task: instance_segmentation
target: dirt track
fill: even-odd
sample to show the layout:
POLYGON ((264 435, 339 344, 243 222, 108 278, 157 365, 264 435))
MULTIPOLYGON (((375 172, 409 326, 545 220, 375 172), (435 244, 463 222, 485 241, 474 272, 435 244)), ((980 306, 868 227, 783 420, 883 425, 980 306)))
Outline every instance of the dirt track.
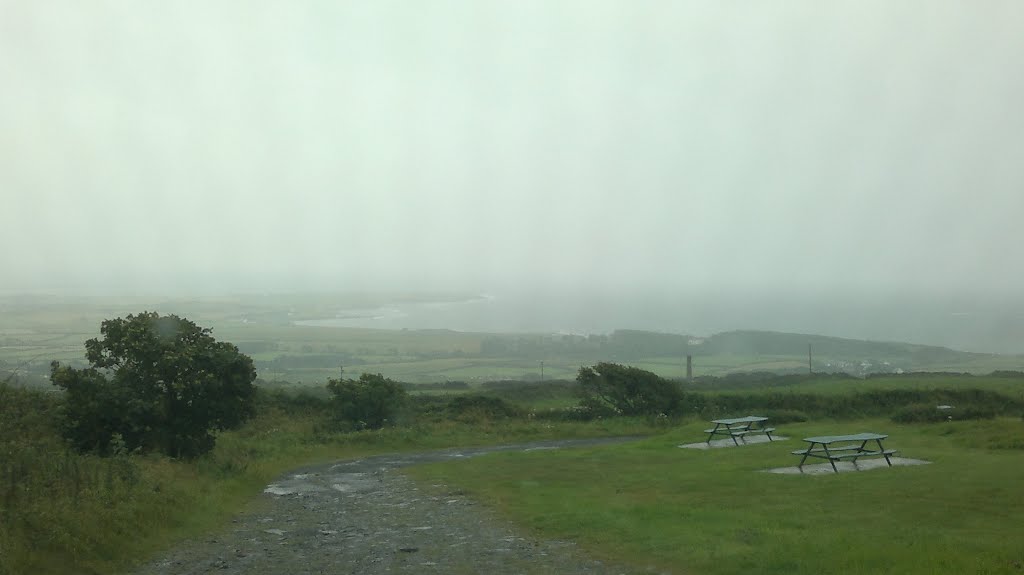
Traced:
POLYGON ((163 557, 133 572, 137 575, 253 574, 258 575, 285 574, 484 573, 491 575, 530 573, 584 574, 612 574, 642 572, 635 568, 610 566, 581 555, 570 542, 537 540, 526 536, 457 491, 441 490, 441 495, 425 494, 396 469, 410 465, 466 457, 502 450, 556 449, 619 442, 625 438, 550 441, 510 446, 436 451, 417 454, 387 455, 304 468, 287 474, 267 487, 266 492, 222 531, 185 544, 163 557))

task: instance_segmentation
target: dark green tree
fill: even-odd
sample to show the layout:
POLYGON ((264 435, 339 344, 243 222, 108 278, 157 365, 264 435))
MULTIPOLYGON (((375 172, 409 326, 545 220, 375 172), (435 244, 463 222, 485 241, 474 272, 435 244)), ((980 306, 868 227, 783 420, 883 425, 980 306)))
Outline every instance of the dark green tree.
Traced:
POLYGON ((634 367, 602 362, 592 367, 580 367, 576 380, 579 384, 583 397, 582 406, 587 407, 605 409, 624 415, 653 415, 674 413, 681 407, 683 394, 678 385, 651 372, 634 367))
POLYGON ((332 379, 328 381, 327 387, 332 396, 332 412, 337 421, 353 429, 379 429, 390 423, 394 423, 396 416, 406 402, 408 395, 400 384, 380 374, 363 373, 358 380, 347 379, 332 379))
POLYGON ((152 311, 101 322, 101 337, 85 342, 86 356, 92 368, 76 369, 54 362, 51 367, 51 382, 65 391, 63 434, 80 450, 107 453, 116 434, 129 449, 154 450, 173 456, 190 458, 208 452, 214 445, 216 431, 237 427, 253 415, 256 373, 251 359, 229 343, 216 341, 209 330, 176 315, 161 316, 152 311))

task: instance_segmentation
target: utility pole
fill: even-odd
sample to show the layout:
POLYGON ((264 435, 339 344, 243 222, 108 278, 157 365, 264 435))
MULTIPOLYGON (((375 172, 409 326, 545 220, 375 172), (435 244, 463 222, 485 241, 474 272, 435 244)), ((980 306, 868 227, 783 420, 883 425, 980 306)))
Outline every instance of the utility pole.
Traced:
POLYGON ((543 383, 544 380, 544 360, 540 361, 540 379, 543 383))
POLYGON ((693 376, 692 373, 692 355, 688 354, 686 358, 686 377, 687 381, 692 381, 693 376))
POLYGON ((809 342, 808 347, 808 366, 809 374, 813 374, 812 361, 812 346, 809 342))
POLYGON ((344 369, 343 365, 339 365, 339 381, 343 379, 343 375, 344 369))

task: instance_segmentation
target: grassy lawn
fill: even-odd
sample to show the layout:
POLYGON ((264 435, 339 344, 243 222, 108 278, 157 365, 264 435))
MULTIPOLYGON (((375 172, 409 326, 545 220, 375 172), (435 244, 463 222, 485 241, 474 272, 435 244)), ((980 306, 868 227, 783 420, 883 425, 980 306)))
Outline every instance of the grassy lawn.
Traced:
POLYGON ((496 454, 464 461, 413 468, 407 471, 427 485, 443 484, 461 489, 545 538, 572 538, 593 555, 615 562, 672 573, 778 573, 782 574, 857 573, 1021 573, 1024 568, 1024 489, 1024 423, 1018 418, 928 425, 898 425, 885 420, 804 423, 779 426, 790 441, 708 451, 679 449, 678 444, 701 441, 704 422, 693 422, 638 443, 590 449, 496 454), (763 469, 795 465, 799 460, 788 452, 800 447, 802 437, 862 431, 888 432, 887 447, 899 449, 903 456, 933 461, 931 465, 818 476, 795 476, 760 473, 763 469))

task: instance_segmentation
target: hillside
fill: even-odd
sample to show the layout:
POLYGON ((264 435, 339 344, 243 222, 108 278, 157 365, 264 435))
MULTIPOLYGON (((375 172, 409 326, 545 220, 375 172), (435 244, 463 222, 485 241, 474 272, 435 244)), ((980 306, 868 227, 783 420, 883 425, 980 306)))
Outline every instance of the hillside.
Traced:
POLYGON ((829 336, 761 331, 731 331, 714 335, 704 340, 701 344, 689 346, 690 353, 705 355, 806 355, 810 344, 814 357, 846 360, 867 359, 904 363, 906 368, 911 369, 936 363, 968 363, 996 355, 971 352, 956 351, 945 347, 896 342, 887 342, 849 339, 829 336))
MULTIPOLYGON (((406 382, 572 379, 580 366, 603 361, 631 364, 671 378, 686 376, 686 355, 693 355, 694 375, 718 375, 740 371, 806 372, 808 343, 813 349, 813 369, 817 372, 845 372, 855 375, 909 371, 950 371, 980 373, 1023 368, 1024 356, 966 352, 935 346, 863 340, 807 334, 747 330, 723 332, 704 337, 677 333, 621 329, 605 333, 481 333, 440 329, 380 329, 307 325, 297 321, 259 321, 266 313, 304 317, 316 316, 326 304, 314 297, 308 302, 298 299, 293 307, 263 302, 205 302, 201 305, 171 302, 151 306, 162 311, 181 312, 200 325, 212 327, 218 339, 235 343, 243 352, 252 356, 262 380, 321 384, 344 368, 346 374, 379 373, 406 382)), ((84 340, 97 335, 100 321, 150 307, 141 302, 89 301, 55 301, 11 302, 4 302, 4 321, 0 329, 0 377, 15 371, 20 382, 45 384, 51 360, 79 366, 84 358, 84 340)))

